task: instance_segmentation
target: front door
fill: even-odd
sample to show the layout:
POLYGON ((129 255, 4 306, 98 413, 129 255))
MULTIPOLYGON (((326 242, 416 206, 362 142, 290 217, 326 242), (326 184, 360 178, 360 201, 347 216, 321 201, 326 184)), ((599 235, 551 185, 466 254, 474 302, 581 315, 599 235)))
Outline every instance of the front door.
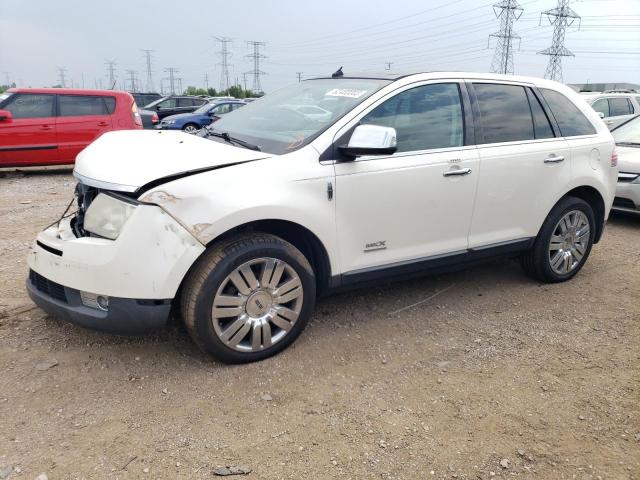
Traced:
POLYGON ((37 94, 15 93, 10 96, 2 105, 1 109, 10 111, 13 118, 0 121, 0 167, 11 167, 55 164, 58 159, 58 148, 54 112, 55 96, 50 94, 37 94))
POLYGON ((444 83, 433 83, 411 86, 378 104, 361 118, 360 123, 386 126, 396 128, 398 150, 393 155, 361 157, 354 160, 335 163, 337 232, 342 272, 347 275, 417 262, 438 256, 465 252, 478 175, 478 154, 475 146, 464 146, 464 124, 460 85, 454 81, 444 83))

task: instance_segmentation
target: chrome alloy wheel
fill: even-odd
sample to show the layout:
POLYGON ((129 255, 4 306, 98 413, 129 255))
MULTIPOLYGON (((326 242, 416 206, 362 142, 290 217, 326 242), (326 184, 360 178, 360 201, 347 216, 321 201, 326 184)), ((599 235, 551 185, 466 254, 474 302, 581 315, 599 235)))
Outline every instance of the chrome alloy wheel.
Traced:
POLYGON ((198 128, 193 125, 188 125, 184 127, 183 131, 187 133, 194 133, 198 131, 198 128))
POLYGON ((556 225, 553 231, 549 245, 549 258, 551 269, 556 273, 560 275, 566 275, 572 271, 577 267, 587 251, 590 239, 590 225, 587 217, 581 210, 572 210, 565 214, 556 225))
POLYGON ((283 260, 272 258, 257 258, 244 263, 227 276, 219 288, 214 298, 212 309, 212 320, 215 332, 221 341, 228 347, 241 352, 256 352, 270 347, 284 338, 292 329, 300 314, 303 303, 303 288, 301 280, 294 269, 283 260))

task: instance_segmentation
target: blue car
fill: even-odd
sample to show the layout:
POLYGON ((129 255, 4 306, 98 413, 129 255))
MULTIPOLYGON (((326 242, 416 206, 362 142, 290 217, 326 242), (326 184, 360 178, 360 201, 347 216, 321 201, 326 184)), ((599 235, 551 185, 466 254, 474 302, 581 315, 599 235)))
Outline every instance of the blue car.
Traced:
POLYGON ((206 126, 216 121, 222 116, 247 104, 243 101, 223 100, 208 103, 202 106, 193 112, 173 115, 164 118, 155 128, 160 129, 182 130, 188 133, 193 133, 206 126))

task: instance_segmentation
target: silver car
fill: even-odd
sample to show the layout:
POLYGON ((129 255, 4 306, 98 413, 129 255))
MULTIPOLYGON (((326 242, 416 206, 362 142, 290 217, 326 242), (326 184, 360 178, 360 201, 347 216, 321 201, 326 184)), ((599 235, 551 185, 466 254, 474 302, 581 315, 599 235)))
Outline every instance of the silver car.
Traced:
POLYGON ((640 113, 640 93, 597 93, 595 94, 583 94, 585 99, 602 118, 610 130, 620 125, 636 115, 640 113))

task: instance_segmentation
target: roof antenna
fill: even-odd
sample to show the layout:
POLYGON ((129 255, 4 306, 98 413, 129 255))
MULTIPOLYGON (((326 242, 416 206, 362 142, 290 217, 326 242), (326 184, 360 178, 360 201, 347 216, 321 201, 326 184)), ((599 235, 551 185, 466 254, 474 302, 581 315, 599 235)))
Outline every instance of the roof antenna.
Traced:
POLYGON ((337 78, 345 76, 342 70, 343 67, 341 66, 337 71, 332 74, 332 78, 337 78))

